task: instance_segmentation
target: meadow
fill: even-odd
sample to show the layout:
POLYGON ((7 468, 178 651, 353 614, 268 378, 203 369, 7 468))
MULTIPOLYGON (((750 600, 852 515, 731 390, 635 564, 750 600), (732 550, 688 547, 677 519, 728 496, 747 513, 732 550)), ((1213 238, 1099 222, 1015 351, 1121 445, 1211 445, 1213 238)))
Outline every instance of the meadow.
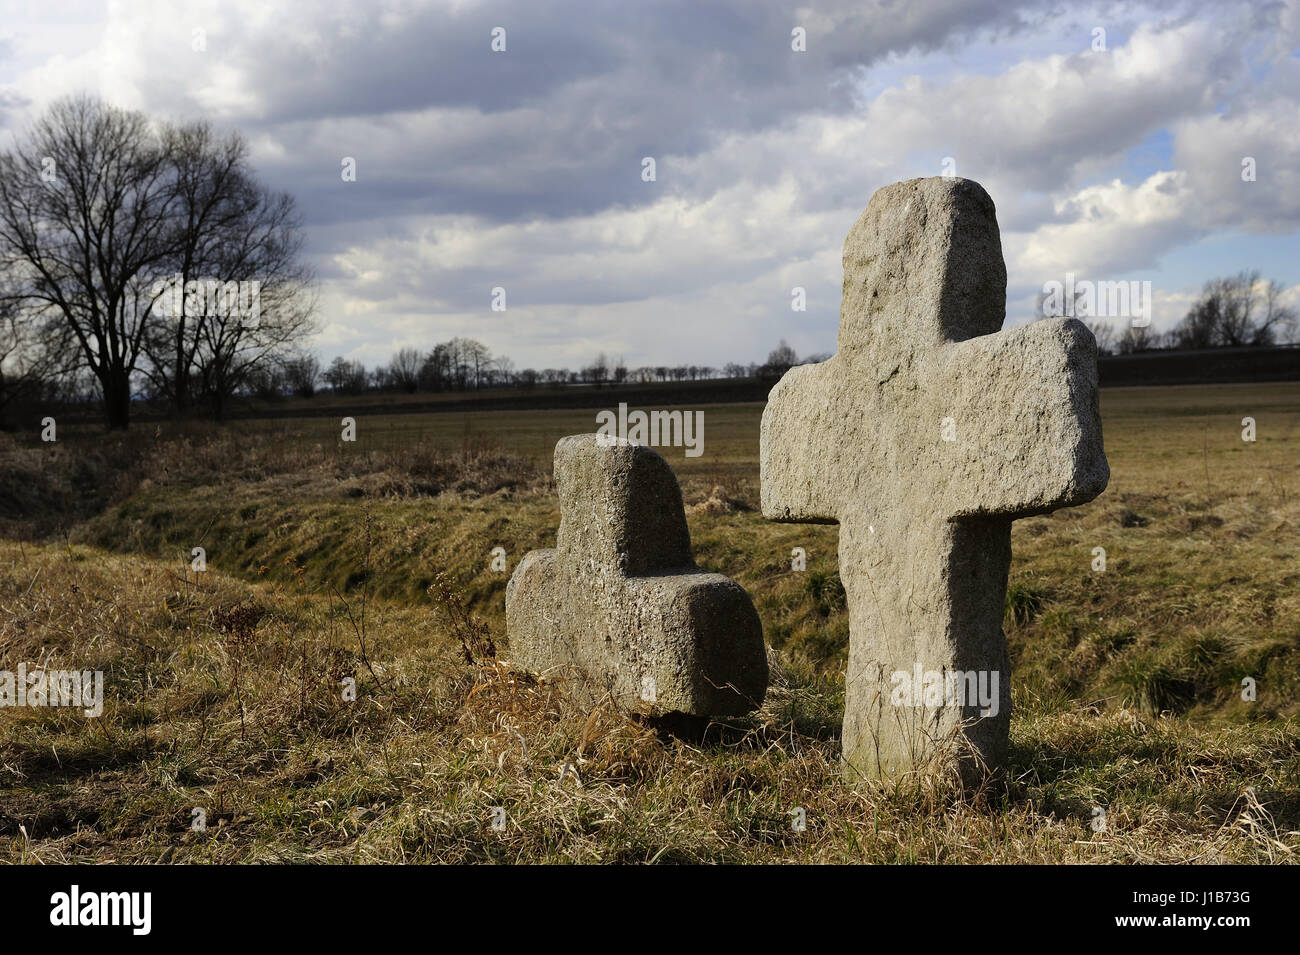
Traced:
POLYGON ((124 437, 68 427, 55 445, 0 434, 0 669, 37 665, 105 671, 105 712, 96 720, 66 710, 0 708, 0 859, 9 861, 984 862, 1292 862, 1300 849, 1300 383, 1104 389, 1100 394, 1111 487, 1091 504, 1015 523, 1005 625, 1013 661, 1012 757, 1007 775, 973 792, 948 779, 847 786, 838 772, 838 742, 848 630, 833 527, 770 524, 758 512, 759 404, 704 405, 704 454, 662 449, 681 482, 698 564, 738 579, 754 597, 770 649, 772 684, 762 710, 693 738, 674 737, 606 703, 589 707, 511 667, 503 598, 508 573, 528 549, 552 545, 559 516, 548 465, 556 438, 596 428, 593 409, 385 414, 382 404, 237 421, 221 427, 146 423, 124 437), (342 442, 340 417, 355 415, 357 441, 342 442), (807 571, 791 570, 792 548, 806 549, 807 571), (508 572, 491 569, 493 548, 505 549, 508 572), (203 547, 208 569, 192 570, 192 548, 203 547), (1254 419, 1255 441, 1242 440, 1245 417, 1254 419))

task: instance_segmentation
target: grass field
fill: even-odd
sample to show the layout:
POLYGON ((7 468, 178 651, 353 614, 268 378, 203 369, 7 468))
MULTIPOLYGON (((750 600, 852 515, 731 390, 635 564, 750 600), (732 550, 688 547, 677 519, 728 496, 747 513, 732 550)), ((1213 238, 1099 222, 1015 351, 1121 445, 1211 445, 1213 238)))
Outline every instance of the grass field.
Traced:
POLYGON ((845 787, 836 768, 847 623, 835 558, 837 528, 766 523, 757 512, 759 404, 705 406, 704 454, 663 449, 681 481, 699 565, 734 576, 753 594, 771 650, 774 682, 762 711, 691 741, 662 736, 609 706, 586 707, 510 668, 502 605, 507 574, 490 569, 492 548, 505 547, 511 570, 527 549, 552 545, 559 514, 547 471, 556 438, 596 428, 592 410, 379 415, 357 408, 357 442, 340 442, 340 421, 321 417, 244 421, 224 429, 146 425, 125 439, 72 431, 55 446, 0 438, 0 665, 104 670, 105 713, 91 720, 65 710, 0 708, 0 858, 15 861, 998 861, 1294 861, 1300 846, 1300 383, 1102 390, 1102 411, 1112 484, 1094 503, 1015 523, 1006 623, 1013 663, 1012 757, 1008 776, 975 793, 939 781, 845 787), (792 547, 807 549, 807 571, 790 571, 792 547), (209 570, 189 571, 194 546, 205 548, 209 570), (1255 419, 1256 441, 1242 441, 1243 417, 1255 419), (356 701, 341 698, 345 678, 356 680, 356 701), (807 831, 791 828, 794 809, 805 810, 807 831), (1106 570, 1093 570, 1095 547, 1105 548, 1106 570))

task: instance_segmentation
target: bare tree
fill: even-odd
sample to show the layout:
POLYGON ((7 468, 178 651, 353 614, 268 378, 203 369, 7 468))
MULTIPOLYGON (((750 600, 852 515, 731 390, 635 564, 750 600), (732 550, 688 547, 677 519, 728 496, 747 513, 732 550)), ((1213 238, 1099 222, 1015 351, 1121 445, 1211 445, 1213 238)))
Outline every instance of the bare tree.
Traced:
POLYGON ((770 352, 762 370, 767 374, 778 376, 782 375, 790 368, 798 363, 797 352, 782 338, 777 348, 770 352))
POLYGON ((1263 285, 1261 293, 1262 313, 1252 334, 1252 345, 1269 345, 1293 340, 1300 329, 1300 315, 1294 307, 1282 303, 1281 297, 1285 290, 1284 286, 1276 280, 1270 280, 1263 285))
POLYGON ((42 320, 63 326, 75 341, 84 362, 99 381, 109 428, 125 428, 129 425, 132 382, 143 347, 149 311, 139 312, 131 283, 163 266, 175 252, 173 217, 177 205, 164 140, 141 114, 113 108, 91 97, 57 100, 29 132, 25 143, 0 156, 0 255, 20 283, 23 302, 42 320))
POLYGON ((1219 311, 1221 303, 1217 296, 1207 295, 1195 303, 1174 330, 1174 335, 1177 347, 1184 349, 1196 349, 1212 347, 1216 344, 1220 322, 1219 311))
POLYGON ((366 390, 368 379, 366 368, 362 362, 352 362, 338 355, 322 373, 322 378, 332 391, 343 394, 361 394, 366 390))
POLYGON ((423 359, 420 370, 420 386, 424 391, 440 392, 451 387, 452 375, 452 362, 450 350, 447 343, 441 343, 436 345, 423 359))
POLYGON ((1176 330, 1179 347, 1198 348, 1217 346, 1268 345, 1289 339, 1297 330, 1297 314, 1295 309, 1284 304, 1280 299, 1285 288, 1276 281, 1261 281, 1258 270, 1244 270, 1235 275, 1213 279, 1205 283, 1202 294, 1185 316, 1176 330))
POLYGON ((1155 337, 1147 326, 1135 327, 1130 324, 1125 329, 1118 341, 1117 347, 1120 354, 1128 354, 1152 350, 1156 345, 1155 337))
POLYGON ((414 348, 401 348, 393 357, 390 367, 390 373, 392 382, 395 387, 408 393, 415 393, 420 388, 420 372, 423 361, 419 352, 414 348))
POLYGON ((478 389, 483 384, 486 371, 491 367, 492 361, 491 351, 483 344, 476 340, 457 336, 444 346, 449 359, 453 382, 457 390, 478 389))
POLYGON ((193 375, 207 317, 203 304, 208 296, 186 295, 190 283, 216 277, 221 247, 247 210, 242 200, 251 175, 246 168, 246 145, 236 133, 220 141, 206 123, 197 123, 165 131, 165 146, 176 196, 175 251, 164 270, 171 274, 153 277, 168 286, 153 314, 157 317, 143 343, 151 364, 147 372, 156 391, 171 401, 174 414, 184 416, 194 398, 193 375))
POLYGON ((507 356, 501 355, 496 357, 493 361, 493 374, 496 380, 497 384, 507 386, 513 384, 515 379, 515 366, 513 360, 507 356))
POLYGON ((246 164, 246 147, 236 135, 219 141, 203 123, 174 129, 84 95, 55 102, 14 150, 0 156, 0 262, 16 276, 22 305, 30 320, 66 332, 82 363, 98 380, 109 428, 127 428, 135 381, 145 373, 154 392, 172 400, 182 411, 196 388, 209 398, 219 416, 227 398, 248 383, 252 372, 261 362, 269 362, 311 330, 310 274, 298 261, 301 233, 291 197, 269 193, 255 182, 246 164))
POLYGON ((241 181, 235 203, 239 209, 217 246, 214 261, 217 279, 206 284, 212 295, 205 294, 195 366, 216 416, 221 419, 227 399, 242 387, 251 371, 263 362, 274 361, 312 332, 315 301, 311 272, 299 259, 302 241, 301 224, 291 195, 270 192, 246 179, 241 181))
POLYGON ((321 379, 321 369, 319 361, 314 354, 307 353, 289 357, 284 364, 287 382, 289 387, 295 395, 306 398, 314 395, 318 383, 321 379))

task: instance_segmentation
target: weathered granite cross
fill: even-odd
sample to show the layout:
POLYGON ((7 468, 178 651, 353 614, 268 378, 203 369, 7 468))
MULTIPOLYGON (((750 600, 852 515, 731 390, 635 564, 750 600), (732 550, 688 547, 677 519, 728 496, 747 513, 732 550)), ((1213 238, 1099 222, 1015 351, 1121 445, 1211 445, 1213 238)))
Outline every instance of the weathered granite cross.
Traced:
POLYGON ((506 586, 506 618, 510 652, 516 662, 547 675, 579 678, 575 686, 589 697, 608 692, 624 706, 649 715, 684 714, 697 717, 736 715, 760 706, 766 690, 768 673, 761 623, 746 591, 724 575, 701 572, 694 564, 679 485, 665 460, 650 448, 587 434, 561 438, 554 452, 554 474, 561 505, 561 520, 555 549, 528 552, 506 586))
POLYGON ((977 182, 934 177, 897 183, 877 191, 845 240, 839 350, 825 362, 792 368, 772 390, 761 426, 761 494, 763 514, 778 521, 840 523, 839 564, 851 620, 843 741, 846 774, 883 777, 957 769, 967 779, 999 766, 1006 756, 1010 710, 1009 663, 1002 627, 1012 520, 1089 501, 1109 482, 1098 411, 1095 339, 1079 320, 1044 320, 1004 331, 1006 273, 993 201, 977 182))

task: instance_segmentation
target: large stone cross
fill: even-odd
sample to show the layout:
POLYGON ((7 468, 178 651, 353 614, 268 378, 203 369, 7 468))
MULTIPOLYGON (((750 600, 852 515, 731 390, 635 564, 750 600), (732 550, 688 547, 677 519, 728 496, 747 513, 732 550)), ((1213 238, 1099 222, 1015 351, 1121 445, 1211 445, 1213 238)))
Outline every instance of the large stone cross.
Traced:
POLYGON ((556 549, 532 551, 519 563, 506 589, 506 618, 510 653, 516 662, 545 675, 567 677, 587 697, 609 693, 625 707, 651 715, 725 716, 742 714, 761 705, 769 676, 761 624, 747 592, 724 575, 701 572, 694 563, 679 485, 665 460, 654 449, 588 434, 562 438, 555 447, 554 474, 562 510, 556 549))
POLYGON ((1095 339, 1078 320, 1042 320, 1000 333, 1005 314, 1006 273, 993 201, 977 182, 933 177, 897 183, 878 190, 844 242, 842 307, 837 352, 825 362, 792 368, 772 390, 761 423, 761 493, 764 516, 781 521, 840 524, 839 563, 851 620, 843 740, 846 771, 850 776, 886 777, 958 769, 965 778, 999 766, 1006 756, 1010 710, 1009 664, 1002 624, 1013 520, 1092 500, 1109 482, 1098 411, 1095 339))

